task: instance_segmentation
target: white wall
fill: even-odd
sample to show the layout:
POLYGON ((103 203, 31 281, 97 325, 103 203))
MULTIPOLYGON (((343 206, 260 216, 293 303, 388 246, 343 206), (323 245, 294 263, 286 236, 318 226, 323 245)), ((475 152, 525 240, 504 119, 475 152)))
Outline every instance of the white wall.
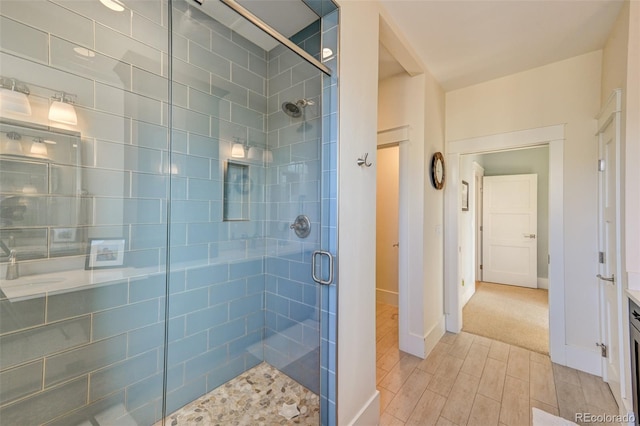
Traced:
POLYGON ((640 2, 634 1, 629 4, 629 38, 627 56, 627 80, 626 117, 626 145, 625 149, 626 159, 626 214, 625 224, 627 237, 626 242, 626 266, 629 278, 629 287, 640 290, 640 215, 638 215, 640 208, 640 163, 640 81, 638 77, 640 73, 640 2))
POLYGON ((358 421, 362 424, 376 424, 379 413, 378 393, 376 389, 375 312, 375 236, 377 116, 377 85, 379 12, 377 2, 340 1, 340 55, 339 108, 340 112, 339 135, 339 219, 338 312, 338 389, 337 417, 338 424, 345 425, 358 421), (374 167, 357 167, 356 159, 368 152, 374 167))
POLYGON ((446 128, 447 142, 463 139, 566 123, 565 133, 564 172, 564 190, 566 200, 564 212, 565 264, 566 326, 566 344, 594 361, 596 354, 594 342, 598 340, 598 318, 594 315, 584 315, 584 312, 598 312, 598 283, 596 279, 597 240, 596 201, 597 176, 595 166, 597 149, 594 136, 595 126, 594 118, 600 107, 601 50, 563 61, 447 93, 446 100, 446 128))
POLYGON ((400 294, 400 316, 406 315, 407 323, 400 322, 400 348, 417 356, 425 357, 444 332, 443 291, 443 241, 442 232, 443 192, 434 189, 430 182, 429 174, 431 157, 435 151, 443 151, 444 105, 444 93, 429 72, 412 77, 403 74, 380 81, 378 107, 378 129, 382 130, 409 125, 409 141, 401 144, 401 149, 406 148, 401 158, 401 167, 407 167, 409 178, 404 189, 408 199, 408 208, 403 219, 408 227, 407 258, 407 289, 400 294))

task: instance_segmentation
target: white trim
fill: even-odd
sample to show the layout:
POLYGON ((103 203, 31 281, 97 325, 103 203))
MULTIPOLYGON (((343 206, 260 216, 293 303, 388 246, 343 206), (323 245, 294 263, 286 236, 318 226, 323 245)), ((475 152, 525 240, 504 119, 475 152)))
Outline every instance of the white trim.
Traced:
POLYGON ((378 131, 377 144, 378 147, 391 144, 397 144, 409 140, 409 126, 407 125, 397 127, 378 131))
POLYGON ((563 202, 563 168, 564 124, 544 127, 448 142, 446 146, 447 178, 444 197, 445 218, 444 263, 446 330, 457 333, 462 329, 462 312, 459 270, 459 234, 457 214, 460 208, 459 185, 459 167, 460 155, 482 153, 543 145, 549 145, 549 253, 551 261, 549 267, 550 290, 549 294, 550 354, 553 361, 566 366, 569 358, 573 361, 573 356, 567 357, 565 328, 564 299, 564 245, 563 222, 564 213, 563 202))
POLYGON ((440 319, 434 326, 431 330, 428 331, 423 340, 422 346, 425 353, 425 357, 430 353, 437 344, 445 332, 445 316, 443 315, 440 319))
POLYGON ((549 279, 547 278, 542 278, 538 277, 537 280, 537 288, 540 289, 549 289, 549 279))
POLYGON ((379 288, 376 288, 376 301, 395 306, 398 306, 398 292, 391 291, 379 288))
POLYGON ((409 133, 410 127, 406 125, 379 131, 377 145, 382 146, 393 144, 399 144, 399 189, 398 236, 399 240, 398 255, 398 297, 397 304, 399 308, 398 315, 399 349, 416 356, 424 356, 424 337, 411 332, 410 327, 409 278, 409 244, 410 240, 409 231, 409 205, 410 195, 408 191, 408 185, 410 181, 409 170, 409 133))
POLYGON ((564 254, 564 184, 564 170, 563 166, 564 158, 564 142, 561 138, 549 143, 549 232, 549 257, 550 261, 548 266, 549 290, 549 344, 550 356, 553 361, 563 365, 567 365, 566 351, 564 349, 566 342, 565 315, 564 254))
POLYGON ((447 154, 474 154, 534 146, 540 145, 550 141, 564 139, 564 124, 525 130, 504 133, 452 141, 447 143, 446 150, 447 154))
POLYGON ((377 425, 379 421, 380 413, 380 393, 377 389, 372 396, 351 421, 346 424, 351 425, 362 425, 364 426, 377 425))
POLYGON ((445 332, 445 316, 442 316, 438 322, 423 336, 410 332, 406 333, 404 343, 403 351, 422 358, 426 358, 436 345, 445 332))
POLYGON ((474 200, 473 207, 475 211, 473 212, 475 224, 474 229, 474 249, 475 259, 474 278, 475 282, 473 282, 474 290, 471 294, 472 296, 475 292, 475 283, 482 280, 482 271, 481 267, 483 259, 482 258, 482 232, 480 229, 483 224, 482 211, 483 201, 484 203, 482 189, 484 185, 482 181, 485 173, 485 169, 481 165, 474 161, 472 164, 473 176, 473 186, 474 200), (478 188, 478 178, 480 179, 481 183, 478 188))

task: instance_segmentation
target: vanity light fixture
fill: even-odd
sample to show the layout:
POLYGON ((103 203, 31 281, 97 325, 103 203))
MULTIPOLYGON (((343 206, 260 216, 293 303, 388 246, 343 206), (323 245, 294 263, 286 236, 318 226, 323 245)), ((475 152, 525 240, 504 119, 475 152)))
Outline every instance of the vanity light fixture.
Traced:
POLYGON ((29 88, 23 83, 13 78, 0 77, 0 110, 4 112, 8 112, 16 114, 27 115, 31 115, 31 107, 27 97, 30 92, 29 88))
POLYGON ((116 0, 100 0, 101 3, 108 8, 114 11, 120 12, 124 11, 124 7, 120 1, 116 0))
POLYGON ((45 141, 41 138, 37 137, 33 139, 30 150, 30 154, 35 156, 42 157, 48 157, 48 153, 47 146, 45 145, 45 141))
POLYGON ((237 142, 235 143, 234 143, 232 147, 231 156, 234 158, 244 158, 245 156, 244 146, 241 143, 237 142))
POLYGON ((52 97, 53 101, 50 107, 48 117, 50 120, 72 125, 77 125, 77 115, 73 103, 75 103, 75 96, 64 92, 58 92, 52 97))
POLYGON ((6 149, 5 153, 12 155, 23 155, 22 145, 20 141, 22 137, 19 133, 15 132, 6 133, 7 138, 6 149))

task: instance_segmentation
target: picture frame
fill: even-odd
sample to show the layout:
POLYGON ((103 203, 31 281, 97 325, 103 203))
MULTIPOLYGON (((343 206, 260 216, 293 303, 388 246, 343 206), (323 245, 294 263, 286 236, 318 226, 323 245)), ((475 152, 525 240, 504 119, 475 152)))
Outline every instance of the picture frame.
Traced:
POLYGON ((468 182, 464 181, 462 181, 461 193, 462 199, 462 211, 468 211, 469 209, 469 189, 468 182))
POLYGON ((124 260, 125 256, 126 239, 122 238, 90 238, 88 241, 87 253, 85 265, 85 270, 91 270, 123 267, 125 264, 124 260))
POLYGON ((52 231, 52 243, 68 243, 76 241, 76 234, 77 228, 53 228, 52 231))

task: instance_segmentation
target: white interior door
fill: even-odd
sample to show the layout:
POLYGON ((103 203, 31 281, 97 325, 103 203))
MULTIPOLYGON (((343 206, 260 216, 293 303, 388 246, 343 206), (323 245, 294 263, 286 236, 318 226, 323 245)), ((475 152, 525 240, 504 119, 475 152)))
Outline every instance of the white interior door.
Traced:
POLYGON ((621 305, 623 297, 621 285, 618 283, 621 271, 620 263, 618 258, 619 224, 619 150, 619 122, 618 113, 614 112, 599 119, 598 143, 599 147, 599 187, 598 191, 599 207, 599 261, 598 276, 600 285, 601 337, 601 342, 606 348, 606 355, 603 359, 603 379, 608 382, 613 393, 620 404, 621 400, 621 389, 620 385, 621 375, 621 305))
POLYGON ((483 281, 537 288, 537 174, 527 174, 525 175, 492 176, 483 178, 483 281))
POLYGON ((398 264, 399 242, 398 230, 399 216, 399 145, 377 149, 377 180, 376 247, 376 295, 377 301, 398 306, 398 264))

